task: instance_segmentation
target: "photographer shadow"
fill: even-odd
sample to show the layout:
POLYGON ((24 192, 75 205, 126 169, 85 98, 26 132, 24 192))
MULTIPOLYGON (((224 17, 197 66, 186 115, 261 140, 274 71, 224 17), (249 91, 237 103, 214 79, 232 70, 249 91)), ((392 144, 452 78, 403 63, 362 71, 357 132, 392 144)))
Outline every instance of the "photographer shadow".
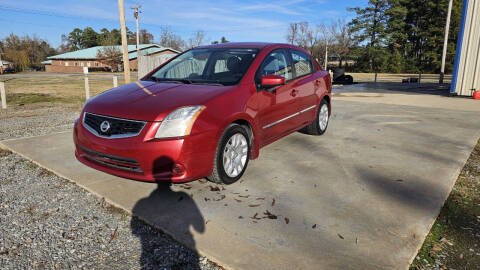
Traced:
MULTIPOLYGON (((190 195, 182 191, 176 191, 172 189, 172 184, 167 181, 159 181, 156 188, 149 196, 138 201, 133 208, 132 213, 131 228, 132 234, 139 238, 142 246, 142 252, 140 260, 141 269, 156 269, 160 268, 175 269, 200 269, 199 262, 199 256, 197 252, 194 237, 190 229, 191 227, 197 232, 202 234, 205 230, 205 221, 197 205, 190 195), (174 237, 176 241, 172 240, 171 237, 157 230, 153 230, 142 221, 143 220, 174 237)), ((172 161, 167 157, 163 156, 155 161, 155 166, 163 166, 172 161)))

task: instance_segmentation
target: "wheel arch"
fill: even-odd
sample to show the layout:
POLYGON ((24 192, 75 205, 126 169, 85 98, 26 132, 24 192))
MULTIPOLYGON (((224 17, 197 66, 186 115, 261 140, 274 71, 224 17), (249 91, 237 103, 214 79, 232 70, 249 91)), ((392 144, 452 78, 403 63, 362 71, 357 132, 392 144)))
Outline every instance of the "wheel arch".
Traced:
POLYGON ((250 148, 251 148, 249 158, 252 159, 256 159, 259 155, 259 149, 258 130, 257 130, 253 120, 247 115, 237 115, 225 121, 222 127, 219 131, 217 138, 219 139, 221 135, 228 126, 232 124, 237 124, 243 126, 247 131, 248 136, 249 134, 250 148))

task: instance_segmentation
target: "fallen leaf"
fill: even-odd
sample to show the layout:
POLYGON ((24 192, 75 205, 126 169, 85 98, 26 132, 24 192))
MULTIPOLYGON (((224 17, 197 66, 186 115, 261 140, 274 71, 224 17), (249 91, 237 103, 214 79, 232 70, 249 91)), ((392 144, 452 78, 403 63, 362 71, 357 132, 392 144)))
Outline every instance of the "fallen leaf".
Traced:
POLYGON ((256 214, 252 217, 250 218, 255 220, 259 220, 262 219, 257 217, 258 215, 258 213, 254 213, 256 214))
POLYGON ((266 215, 266 218, 273 219, 277 219, 277 215, 275 215, 271 213, 267 210, 264 212, 264 215, 266 215))
POLYGON ((205 201, 209 201, 210 199, 205 197, 204 199, 205 201))
POLYGON ((220 191, 220 188, 216 187, 210 186, 210 191, 220 191))
POLYGON ((236 192, 231 193, 237 195, 241 193, 236 192))
POLYGON ((358 237, 356 237, 356 239, 355 243, 358 244, 358 237))
POLYGON ((251 195, 239 195, 237 196, 243 198, 247 198, 251 195))
POLYGON ((186 184, 182 186, 184 189, 190 189, 193 188, 189 185, 186 185, 186 184))
POLYGON ((243 202, 241 200, 235 199, 233 199, 237 202, 243 202))
MULTIPOLYGON (((263 197, 262 198, 258 198, 255 200, 265 200, 265 198, 263 197)), ((479 216, 479 218, 480 218, 480 217, 479 216)))
POLYGON ((315 229, 317 225, 318 224, 314 224, 312 227, 312 229, 315 229))
POLYGON ((337 234, 340 239, 344 239, 344 238, 341 234, 337 234))
POLYGON ((395 180, 398 182, 403 182, 405 180, 399 179, 395 180))
POLYGON ((243 219, 243 216, 240 216, 237 218, 242 219, 243 219))
POLYGON ((251 204, 247 206, 251 207, 257 207, 261 205, 259 204, 251 204))
POLYGON ((202 184, 208 183, 207 182, 207 181, 203 179, 199 179, 201 180, 197 180, 202 184))
POLYGON ((276 205, 275 204, 275 199, 272 199, 271 207, 272 206, 276 205))
POLYGON ((117 229, 115 229, 113 234, 112 234, 110 239, 108 243, 109 243, 116 239, 117 237, 118 239, 118 232, 117 234, 118 229, 118 225, 116 228, 117 229))
POLYGON ((283 218, 285 219, 286 224, 289 224, 289 220, 290 222, 289 218, 285 218, 287 217, 283 218))
POLYGON ((226 198, 226 195, 222 195, 219 199, 215 199, 215 201, 220 201, 226 198))
POLYGON ((440 251, 443 249, 437 245, 434 245, 432 248, 433 251, 440 251))
POLYGON ((224 204, 224 206, 228 206, 228 204, 224 204))

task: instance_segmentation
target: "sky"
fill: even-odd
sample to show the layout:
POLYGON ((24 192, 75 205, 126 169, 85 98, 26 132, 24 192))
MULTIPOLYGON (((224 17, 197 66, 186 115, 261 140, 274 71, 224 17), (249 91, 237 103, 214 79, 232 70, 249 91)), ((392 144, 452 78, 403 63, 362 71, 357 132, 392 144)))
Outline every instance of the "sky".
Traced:
MULTIPOLYGON (((246 0, 242 1, 224 0, 211 1, 203 0, 178 0, 174 1, 158 0, 125 0, 127 28, 135 32, 135 22, 131 8, 137 3, 142 6, 140 17, 140 28, 145 28, 157 38, 162 27, 168 26, 175 33, 185 39, 191 37, 196 30, 203 30, 210 42, 225 36, 227 40, 236 42, 245 41, 284 42, 288 23, 306 21, 313 25, 321 23, 328 23, 340 19, 350 20, 354 14, 347 11, 347 7, 365 6, 368 0, 282 0, 272 1, 246 0)), ((55 47, 61 45, 61 34, 67 34, 77 27, 82 29, 88 26, 94 28, 97 32, 102 28, 119 28, 118 2, 114 0, 6 0, 2 0, 0 4, 0 39, 12 33, 19 35, 33 34, 48 41, 55 47)))

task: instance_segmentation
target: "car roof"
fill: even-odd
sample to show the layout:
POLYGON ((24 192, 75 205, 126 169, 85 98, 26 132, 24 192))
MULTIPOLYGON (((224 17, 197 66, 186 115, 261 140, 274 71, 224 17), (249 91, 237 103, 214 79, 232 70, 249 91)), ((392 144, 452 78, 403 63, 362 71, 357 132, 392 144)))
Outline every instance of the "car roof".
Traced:
POLYGON ((296 47, 289 44, 276 43, 258 42, 228 42, 226 43, 222 43, 218 44, 208 45, 196 47, 197 48, 247 48, 262 49, 266 47, 280 45, 286 47, 296 47))

